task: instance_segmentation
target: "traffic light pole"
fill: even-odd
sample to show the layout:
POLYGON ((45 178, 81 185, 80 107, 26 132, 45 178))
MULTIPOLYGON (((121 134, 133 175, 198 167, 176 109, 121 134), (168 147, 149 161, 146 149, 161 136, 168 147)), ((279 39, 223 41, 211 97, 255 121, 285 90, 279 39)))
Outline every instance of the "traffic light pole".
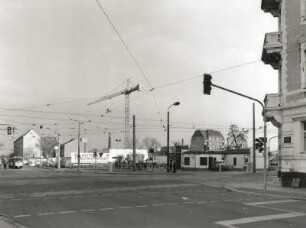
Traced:
POLYGON ((251 100, 255 101, 261 105, 263 110, 262 112, 264 124, 264 161, 264 190, 266 193, 267 189, 267 139, 267 134, 266 117, 266 108, 264 104, 260 101, 259 100, 243 94, 226 88, 211 83, 211 86, 215 87, 220 89, 246 98, 251 100))

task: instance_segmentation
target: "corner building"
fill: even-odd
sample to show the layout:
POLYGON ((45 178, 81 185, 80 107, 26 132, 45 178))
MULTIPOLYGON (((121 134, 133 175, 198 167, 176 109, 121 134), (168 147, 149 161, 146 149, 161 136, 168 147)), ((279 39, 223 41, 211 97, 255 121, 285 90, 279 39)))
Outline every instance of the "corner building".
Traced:
POLYGON ((306 187, 306 0, 262 0, 262 10, 278 18, 278 31, 267 33, 264 40, 262 56, 262 61, 267 64, 271 65, 275 70, 278 70, 278 94, 267 94, 265 100, 267 120, 272 122, 278 129, 279 133, 278 141, 279 149, 279 174, 281 178, 282 186, 291 186, 293 178, 299 178, 301 187, 306 187))

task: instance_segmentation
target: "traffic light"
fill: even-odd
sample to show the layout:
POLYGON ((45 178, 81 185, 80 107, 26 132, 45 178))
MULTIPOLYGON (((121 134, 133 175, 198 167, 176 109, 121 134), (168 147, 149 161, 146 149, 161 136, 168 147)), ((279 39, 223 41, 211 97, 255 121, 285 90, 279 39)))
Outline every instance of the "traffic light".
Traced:
POLYGON ((97 149, 93 149, 93 155, 96 159, 97 155, 97 149))
POLYGON ((212 76, 209 74, 204 74, 204 79, 203 83, 204 89, 204 94, 209 95, 211 94, 211 87, 212 83, 211 82, 212 76))
POLYGON ((256 138, 255 141, 255 148, 258 149, 259 152, 261 153, 264 149, 264 144, 265 138, 261 137, 260 138, 256 138))
POLYGON ((12 127, 8 126, 7 129, 7 134, 10 135, 12 134, 12 127))

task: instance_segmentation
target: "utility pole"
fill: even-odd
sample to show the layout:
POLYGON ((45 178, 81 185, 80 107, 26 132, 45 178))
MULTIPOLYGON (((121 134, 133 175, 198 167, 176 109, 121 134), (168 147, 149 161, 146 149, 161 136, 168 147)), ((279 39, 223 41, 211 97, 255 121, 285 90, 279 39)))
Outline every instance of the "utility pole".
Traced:
POLYGON ((85 121, 81 121, 74 119, 71 117, 70 116, 70 120, 74 121, 78 123, 78 132, 77 136, 78 142, 78 156, 77 154, 78 160, 78 173, 80 170, 80 132, 81 124, 84 124, 86 122, 91 122, 91 120, 85 121))
POLYGON ((181 145, 182 143, 181 149, 181 153, 180 164, 180 168, 182 171, 182 166, 183 160, 182 162, 183 154, 183 150, 184 142, 184 138, 182 138, 182 142, 181 145))
POLYGON ((108 149, 111 149, 111 132, 109 132, 108 143, 108 149))
POLYGON ((133 172, 137 171, 136 170, 136 126, 135 115, 133 115, 133 172))
POLYGON ((61 153, 60 146, 60 135, 58 132, 58 149, 59 147, 58 152, 58 169, 62 168, 61 167, 61 161, 60 158, 61 160, 60 151, 61 153))
POLYGON ((256 155, 255 140, 256 136, 255 133, 256 135, 255 128, 255 103, 253 103, 253 173, 256 173, 256 155))
POLYGON ((80 172, 80 128, 81 122, 78 122, 78 157, 77 155, 78 159, 78 172, 80 172))

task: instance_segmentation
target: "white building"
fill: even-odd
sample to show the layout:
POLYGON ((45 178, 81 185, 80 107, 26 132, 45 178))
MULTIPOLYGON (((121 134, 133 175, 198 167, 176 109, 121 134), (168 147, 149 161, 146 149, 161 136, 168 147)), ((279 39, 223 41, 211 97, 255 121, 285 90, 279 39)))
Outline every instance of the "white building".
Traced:
POLYGON ((34 158, 40 158, 41 154, 40 143, 40 136, 33 130, 31 130, 22 135, 14 141, 14 155, 23 157, 24 160, 28 160, 34 158))

